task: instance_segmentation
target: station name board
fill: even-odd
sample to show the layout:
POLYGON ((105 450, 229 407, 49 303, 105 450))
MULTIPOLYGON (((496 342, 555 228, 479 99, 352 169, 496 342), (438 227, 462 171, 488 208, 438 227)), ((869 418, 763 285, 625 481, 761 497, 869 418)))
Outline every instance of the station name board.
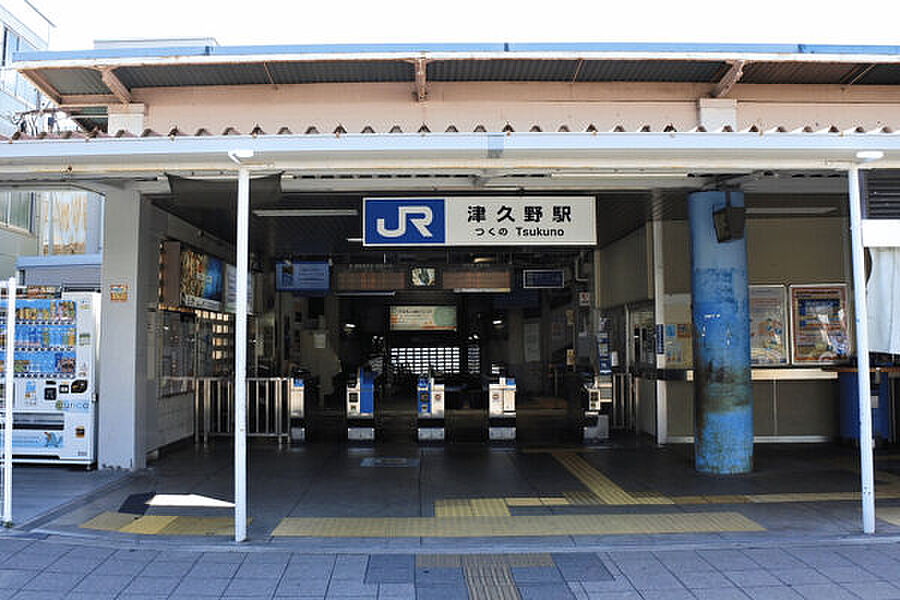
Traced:
POLYGON ((578 196, 504 197, 480 197, 365 198, 363 205, 363 242, 365 246, 538 246, 588 246, 596 244, 596 203, 593 197, 578 196))

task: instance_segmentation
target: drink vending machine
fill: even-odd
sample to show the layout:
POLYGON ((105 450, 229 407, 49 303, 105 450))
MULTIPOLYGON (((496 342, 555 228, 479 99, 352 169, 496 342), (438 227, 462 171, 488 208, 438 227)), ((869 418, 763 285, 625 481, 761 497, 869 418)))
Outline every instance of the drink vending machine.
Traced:
POLYGON ((436 383, 434 377, 419 376, 417 386, 417 436, 419 441, 443 441, 445 437, 444 411, 445 395, 445 385, 441 383, 436 383))
MULTIPOLYGON (((16 462, 81 464, 89 466, 96 462, 97 399, 96 394, 100 295, 96 293, 63 293, 59 298, 17 299, 14 351, 13 457, 16 462)), ((4 299, 0 304, 0 312, 5 313, 0 328, 0 346, 5 348, 6 338, 5 316, 6 304, 4 299)), ((0 358, 0 372, 9 366, 0 358)), ((3 439, 3 430, 0 426, 0 444, 3 439)), ((0 425, 4 417, 0 413, 0 425)))
POLYGON ((489 440, 493 441, 500 440, 516 440, 516 382, 514 378, 500 376, 497 383, 489 383, 489 398, 489 440))
POLYGON ((346 388, 346 402, 348 433, 348 440, 365 441, 371 441, 375 440, 374 417, 374 373, 360 367, 354 376, 349 379, 346 388))

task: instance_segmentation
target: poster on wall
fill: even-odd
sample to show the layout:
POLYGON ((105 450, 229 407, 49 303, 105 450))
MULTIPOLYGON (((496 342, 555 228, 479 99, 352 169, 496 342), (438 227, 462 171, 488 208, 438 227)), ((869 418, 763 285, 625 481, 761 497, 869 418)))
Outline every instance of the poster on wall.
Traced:
POLYGON ((851 344, 849 337, 848 319, 846 303, 847 295, 846 284, 834 285, 799 285, 790 287, 792 343, 792 358, 794 364, 830 364, 849 359, 851 344))
MULTIPOLYGON (((225 268, 225 280, 224 278, 225 287, 223 295, 224 301, 224 312, 236 313, 237 295, 237 270, 235 266, 226 263, 225 268)), ((254 290, 252 273, 248 273, 247 282, 248 282, 247 293, 247 314, 253 314, 253 292, 254 290)))
POLYGON ((456 306, 398 306, 390 306, 390 331, 455 331, 457 323, 456 306))
POLYGON ((750 285, 749 290, 749 305, 751 362, 753 366, 772 365, 785 365, 789 363, 786 326, 787 320, 787 314, 785 288, 780 285, 750 285))
POLYGON ((182 249, 181 254, 180 290, 181 304, 190 307, 216 311, 221 310, 223 282, 223 264, 220 259, 189 249, 182 249))
POLYGON ((665 357, 665 364, 666 368, 675 369, 691 369, 693 362, 692 331, 692 325, 689 323, 666 323, 663 328, 663 345, 665 357))

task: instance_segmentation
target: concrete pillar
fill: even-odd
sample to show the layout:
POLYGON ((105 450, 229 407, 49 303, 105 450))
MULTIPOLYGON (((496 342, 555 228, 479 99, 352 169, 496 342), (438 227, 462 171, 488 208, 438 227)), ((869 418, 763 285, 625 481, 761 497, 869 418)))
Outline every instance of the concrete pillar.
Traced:
POLYGON ((107 188, 105 194, 101 313, 98 464, 100 468, 140 469, 144 467, 146 458, 145 417, 147 402, 147 318, 148 286, 157 285, 148 265, 147 247, 141 252, 141 240, 146 240, 141 223, 144 207, 139 192, 129 189, 107 188), (127 285, 127 299, 122 302, 110 302, 110 287, 127 285))
MULTIPOLYGON (((691 238, 691 278, 694 339, 695 464, 698 472, 717 474, 745 473, 752 471, 753 435, 746 244, 744 238, 718 242, 713 220, 713 212, 726 205, 726 193, 719 191, 691 193, 688 198, 688 207, 691 238)), ((744 201, 742 192, 730 192, 731 206, 743 206, 744 201)))

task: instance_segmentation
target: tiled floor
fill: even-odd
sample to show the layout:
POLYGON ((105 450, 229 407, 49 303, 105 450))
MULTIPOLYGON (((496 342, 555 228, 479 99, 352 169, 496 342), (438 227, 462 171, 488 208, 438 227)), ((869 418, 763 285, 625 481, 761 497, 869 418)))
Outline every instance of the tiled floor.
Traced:
POLYGON ((900 542, 848 543, 779 546, 763 539, 763 546, 695 545, 669 550, 636 547, 629 550, 566 553, 444 554, 374 553, 337 554, 292 552, 275 548, 235 548, 204 549, 193 546, 146 548, 52 538, 0 537, 0 598, 81 599, 142 599, 267 598, 419 600, 423 599, 608 600, 803 598, 814 600, 883 598, 900 600, 900 542))

